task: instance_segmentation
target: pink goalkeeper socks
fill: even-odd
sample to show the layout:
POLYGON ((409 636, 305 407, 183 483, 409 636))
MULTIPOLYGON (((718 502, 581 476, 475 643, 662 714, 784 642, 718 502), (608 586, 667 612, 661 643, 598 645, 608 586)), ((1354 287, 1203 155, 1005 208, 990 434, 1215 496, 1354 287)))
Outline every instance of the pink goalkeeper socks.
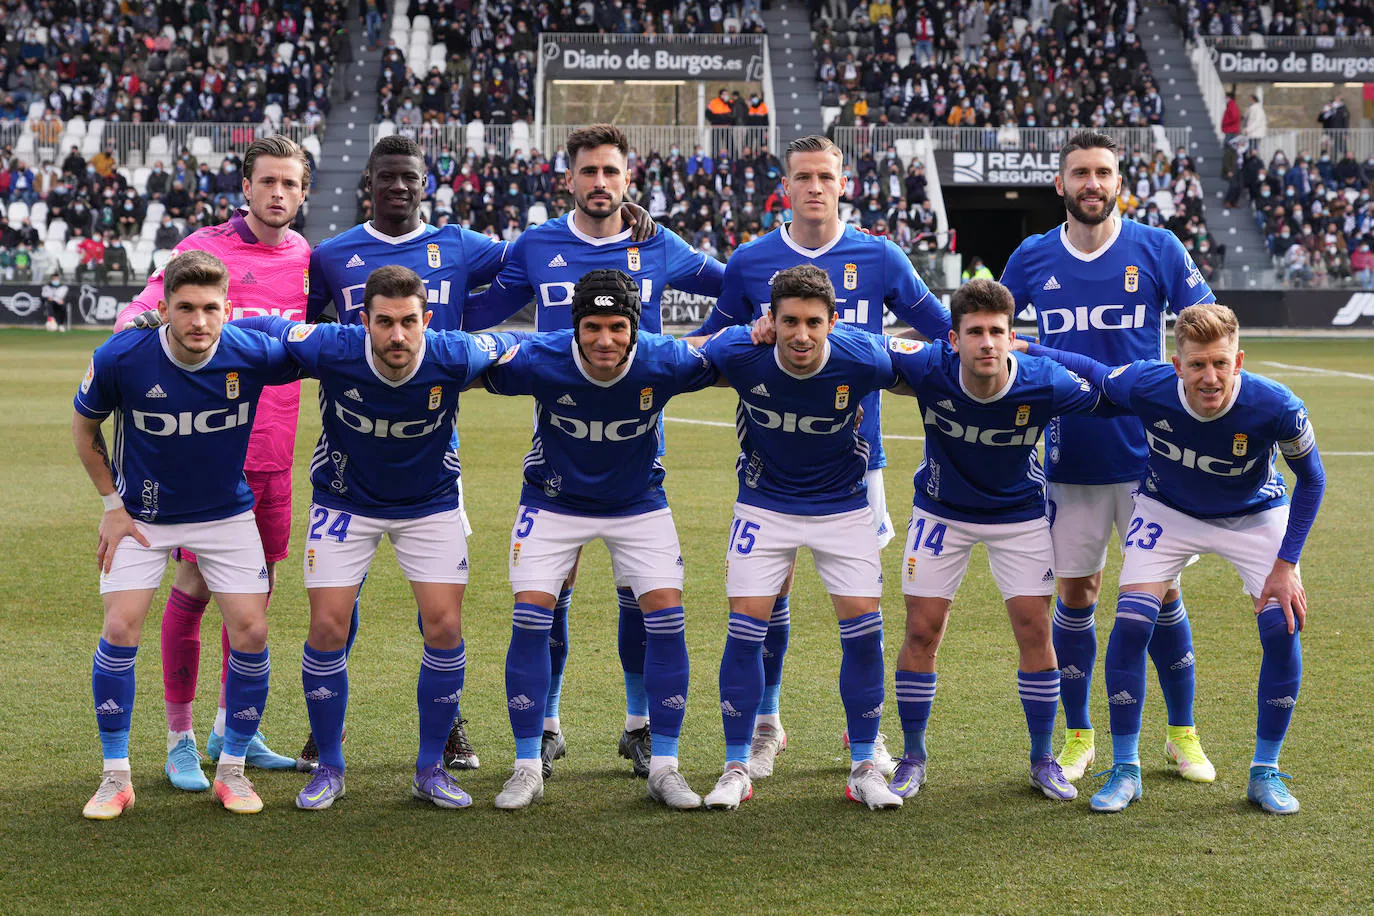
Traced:
POLYGON ((178 732, 189 731, 193 729, 192 708, 197 683, 201 643, 200 636, 201 619, 208 602, 193 597, 173 587, 168 597, 161 627, 161 639, 165 705, 169 731, 178 732))

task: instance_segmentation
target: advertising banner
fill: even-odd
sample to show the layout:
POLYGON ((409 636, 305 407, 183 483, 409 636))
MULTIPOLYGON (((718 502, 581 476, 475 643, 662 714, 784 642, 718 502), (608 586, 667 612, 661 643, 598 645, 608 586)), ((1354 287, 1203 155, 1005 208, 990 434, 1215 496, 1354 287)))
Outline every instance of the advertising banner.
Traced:
POLYGON ((724 44, 695 42, 664 35, 642 43, 618 42, 600 46, 589 44, 584 40, 560 40, 557 35, 545 33, 541 42, 546 79, 658 80, 761 81, 763 77, 763 52, 761 43, 724 44))
MULTIPOLYGON (((72 326, 103 326, 112 327, 119 311, 132 300, 142 287, 86 284, 68 281, 66 302, 72 326)), ((0 284, 0 324, 17 325, 44 325, 48 312, 41 295, 42 285, 0 284)))
POLYGON ((1374 45, 1364 49, 1342 49, 1270 50, 1251 49, 1223 50, 1213 47, 1210 52, 1222 81, 1236 80, 1254 82, 1374 82, 1374 45))
POLYGON ((1052 183, 1059 166, 1059 155, 1057 151, 1050 152, 1004 151, 958 152, 936 151, 937 166, 942 184, 1000 186, 1014 187, 1029 186, 1043 187, 1052 183))

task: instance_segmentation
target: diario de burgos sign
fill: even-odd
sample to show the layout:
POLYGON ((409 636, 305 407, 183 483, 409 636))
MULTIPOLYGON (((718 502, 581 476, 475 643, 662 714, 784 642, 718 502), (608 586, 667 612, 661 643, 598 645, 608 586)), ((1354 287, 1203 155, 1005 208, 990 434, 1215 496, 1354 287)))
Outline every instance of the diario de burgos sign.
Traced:
POLYGON ((761 81, 763 77, 762 45, 755 43, 729 45, 675 40, 670 37, 658 38, 646 43, 617 43, 598 45, 561 40, 546 36, 542 43, 545 77, 553 79, 662 80, 761 81))
POLYGON ((1211 54, 1221 79, 1243 79, 1262 82, 1325 82, 1348 81, 1367 82, 1374 81, 1374 45, 1368 48, 1356 50, 1311 49, 1307 50, 1263 50, 1257 49, 1223 50, 1212 47, 1211 54))

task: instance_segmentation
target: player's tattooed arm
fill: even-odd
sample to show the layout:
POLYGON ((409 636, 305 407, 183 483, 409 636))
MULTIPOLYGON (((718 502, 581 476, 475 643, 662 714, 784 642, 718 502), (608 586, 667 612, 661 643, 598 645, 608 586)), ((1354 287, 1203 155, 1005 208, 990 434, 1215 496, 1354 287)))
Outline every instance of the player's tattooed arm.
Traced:
POLYGON ((627 201, 622 204, 620 213, 625 223, 630 226, 632 240, 638 243, 642 243, 655 236, 659 230, 659 227, 649 214, 648 211, 636 204, 627 201))

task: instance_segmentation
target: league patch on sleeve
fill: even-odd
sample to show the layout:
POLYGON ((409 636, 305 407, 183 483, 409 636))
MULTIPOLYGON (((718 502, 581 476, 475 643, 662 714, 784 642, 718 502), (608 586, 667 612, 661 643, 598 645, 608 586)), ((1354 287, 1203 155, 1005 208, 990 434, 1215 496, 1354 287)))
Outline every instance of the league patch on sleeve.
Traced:
POLYGON ((1129 366, 1127 365, 1123 365, 1114 369, 1109 373, 1108 378, 1116 378, 1125 372, 1129 366))
POLYGON ((94 378, 94 361, 92 357, 86 373, 80 386, 80 390, 82 394, 88 393, 94 378))
POLYGON ((511 361, 517 355, 521 345, 517 343, 506 350, 499 358, 496 363, 497 366, 503 365, 511 361))
POLYGON ((912 354, 920 352, 925 346, 924 342, 906 338, 892 337, 888 337, 887 342, 888 347, 892 352, 906 354, 912 354))
POLYGON ((287 335, 287 341, 292 342, 299 342, 304 340, 314 333, 318 326, 314 324, 295 324, 289 331, 287 335))

